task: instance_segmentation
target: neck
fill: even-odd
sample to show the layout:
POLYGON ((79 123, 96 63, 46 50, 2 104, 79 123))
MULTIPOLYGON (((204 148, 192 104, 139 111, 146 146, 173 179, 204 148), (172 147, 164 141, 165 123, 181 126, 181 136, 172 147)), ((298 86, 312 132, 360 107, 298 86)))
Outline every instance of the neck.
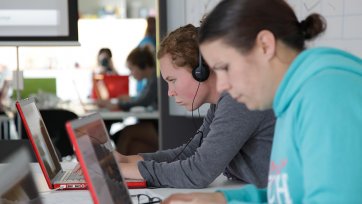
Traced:
POLYGON ((293 49, 283 43, 279 41, 277 41, 276 48, 276 57, 281 65, 282 65, 284 69, 287 69, 300 52, 293 49))
POLYGON ((213 104, 217 104, 218 101, 220 97, 220 93, 217 90, 216 84, 217 84, 216 80, 216 76, 215 74, 211 72, 209 77, 205 84, 210 91, 208 97, 206 98, 206 102, 209 103, 213 104))
POLYGON ((299 52, 287 46, 283 43, 279 41, 278 40, 276 47, 276 52, 271 64, 273 72, 268 74, 273 75, 269 78, 270 80, 270 85, 269 83, 270 90, 269 90, 271 95, 274 96, 276 91, 278 87, 289 67, 293 61, 297 56, 299 52))

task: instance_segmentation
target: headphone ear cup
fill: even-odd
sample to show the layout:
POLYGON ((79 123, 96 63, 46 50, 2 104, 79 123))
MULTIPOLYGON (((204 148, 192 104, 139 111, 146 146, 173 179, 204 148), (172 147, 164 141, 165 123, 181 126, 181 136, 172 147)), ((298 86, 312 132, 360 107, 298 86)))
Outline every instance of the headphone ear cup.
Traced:
POLYGON ((192 70, 192 74, 194 79, 199 82, 202 82, 207 80, 209 75, 209 69, 204 67, 204 66, 200 65, 202 66, 199 66, 192 70))
POLYGON ((208 65, 206 64, 202 58, 200 58, 199 63, 199 65, 195 68, 192 71, 193 78, 197 81, 200 82, 206 81, 208 79, 210 72, 208 65))

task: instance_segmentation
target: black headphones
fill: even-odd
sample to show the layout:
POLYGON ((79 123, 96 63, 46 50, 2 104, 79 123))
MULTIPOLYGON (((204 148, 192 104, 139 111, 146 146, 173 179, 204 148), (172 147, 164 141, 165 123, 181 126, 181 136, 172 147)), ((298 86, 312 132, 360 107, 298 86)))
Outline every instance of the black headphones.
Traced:
MULTIPOLYGON (((195 80, 199 82, 202 82, 207 80, 209 76, 210 72, 209 68, 207 64, 204 60, 202 56, 200 51, 199 50, 198 65, 194 68, 192 70, 192 75, 195 80)), ((196 27, 197 34, 199 31, 199 27, 196 27)))
POLYGON ((195 80, 199 82, 202 82, 207 80, 209 76, 210 72, 209 68, 205 61, 203 59, 201 53, 199 55, 199 61, 198 66, 193 69, 192 71, 192 75, 195 80))

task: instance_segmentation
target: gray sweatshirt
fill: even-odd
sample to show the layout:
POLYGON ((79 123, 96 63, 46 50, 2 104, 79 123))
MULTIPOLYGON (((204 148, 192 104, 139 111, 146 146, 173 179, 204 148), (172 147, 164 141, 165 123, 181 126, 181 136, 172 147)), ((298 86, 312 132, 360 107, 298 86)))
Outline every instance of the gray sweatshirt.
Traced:
POLYGON ((140 154, 145 161, 138 161, 138 167, 141 174, 147 181, 149 186, 162 187, 189 188, 203 188, 208 186, 217 177, 222 173, 231 179, 235 179, 247 183, 253 184, 259 187, 266 187, 271 149, 275 122, 275 118, 272 110, 264 111, 249 111, 246 106, 237 102, 227 94, 222 94, 217 104, 211 105, 198 132, 184 150, 185 145, 177 148, 149 153, 140 154), (182 152, 175 160, 175 157, 182 151, 182 152))

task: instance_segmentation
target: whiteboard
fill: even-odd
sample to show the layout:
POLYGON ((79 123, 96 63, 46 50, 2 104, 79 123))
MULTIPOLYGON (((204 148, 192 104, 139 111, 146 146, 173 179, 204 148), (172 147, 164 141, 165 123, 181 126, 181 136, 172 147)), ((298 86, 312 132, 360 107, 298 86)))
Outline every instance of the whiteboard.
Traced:
POLYGON ((220 0, 187 0, 185 1, 186 15, 186 23, 189 23, 199 27, 200 24, 200 20, 216 6, 220 1, 220 0))
POLYGON ((298 20, 304 20, 306 16, 312 13, 318 13, 324 16, 327 21, 327 30, 322 36, 314 40, 311 44, 311 46, 327 46, 339 48, 350 52, 362 58, 362 0, 287 0, 288 2, 293 8, 297 14, 298 20))

